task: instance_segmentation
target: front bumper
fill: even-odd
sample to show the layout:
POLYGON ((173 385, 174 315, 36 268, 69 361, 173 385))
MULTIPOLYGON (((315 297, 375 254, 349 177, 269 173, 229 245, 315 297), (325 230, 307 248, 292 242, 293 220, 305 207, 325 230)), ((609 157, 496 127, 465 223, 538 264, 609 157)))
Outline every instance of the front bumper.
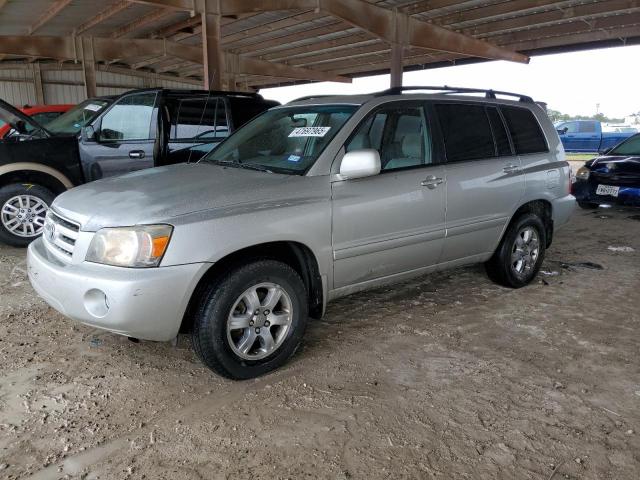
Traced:
POLYGON ((586 180, 578 180, 574 185, 574 191, 577 200, 581 202, 599 204, 614 204, 636 206, 640 206, 640 186, 618 185, 614 182, 608 182, 605 180, 594 181, 586 180), (603 184, 608 185, 619 186, 618 197, 607 195, 597 195, 596 192, 598 184, 603 184))
POLYGON ((168 341, 177 335, 189 300, 199 280, 210 265, 202 263, 165 267, 141 269, 114 267, 89 263, 67 264, 49 254, 41 238, 30 244, 27 257, 28 275, 32 286, 45 301, 62 314, 82 323, 123 335, 149 340, 168 341))

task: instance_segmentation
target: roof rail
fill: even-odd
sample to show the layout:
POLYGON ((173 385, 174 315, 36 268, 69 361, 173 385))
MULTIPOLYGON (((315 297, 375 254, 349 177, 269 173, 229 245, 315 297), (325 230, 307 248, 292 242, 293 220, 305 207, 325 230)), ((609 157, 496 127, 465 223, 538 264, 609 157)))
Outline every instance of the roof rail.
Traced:
POLYGON ((526 95, 503 91, 460 87, 452 87, 444 85, 446 86, 410 86, 394 87, 375 93, 374 96, 393 95, 399 95, 406 91, 413 90, 424 90, 441 92, 445 94, 468 93, 485 93, 485 98, 496 99, 496 95, 509 96, 518 98, 520 102, 528 103, 532 103, 534 102, 532 98, 526 95))
POLYGON ((336 96, 339 96, 339 94, 329 95, 325 94, 323 95, 311 95, 300 97, 290 101, 289 103, 301 101, 314 99, 319 98, 324 98, 336 96))

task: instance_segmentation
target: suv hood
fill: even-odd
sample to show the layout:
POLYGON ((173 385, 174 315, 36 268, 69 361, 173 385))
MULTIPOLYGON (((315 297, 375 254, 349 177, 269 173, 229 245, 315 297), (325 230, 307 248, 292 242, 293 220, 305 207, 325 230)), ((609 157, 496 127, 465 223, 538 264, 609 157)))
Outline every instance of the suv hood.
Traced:
POLYGON ((16 128, 17 122, 23 122, 31 126, 33 130, 40 130, 49 135, 49 132, 37 122, 33 119, 11 105, 5 101, 0 99, 0 119, 11 126, 12 128, 16 128))
POLYGON ((68 191, 56 198, 52 208, 61 215, 80 224, 83 231, 95 231, 106 227, 129 226, 138 224, 171 223, 173 218, 196 212, 232 206, 245 210, 254 204, 286 198, 291 199, 294 194, 303 194, 305 190, 300 186, 308 177, 268 173, 239 168, 221 166, 207 162, 191 164, 181 164, 138 171, 121 176, 95 181, 68 191))

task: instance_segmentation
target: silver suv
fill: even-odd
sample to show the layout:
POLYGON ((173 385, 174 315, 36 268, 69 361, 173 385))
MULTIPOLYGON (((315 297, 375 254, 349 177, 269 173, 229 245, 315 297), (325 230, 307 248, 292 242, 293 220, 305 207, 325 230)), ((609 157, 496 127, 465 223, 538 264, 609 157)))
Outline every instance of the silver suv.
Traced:
POLYGON ((516 288, 527 285, 538 271, 555 229, 568 221, 576 201, 570 193, 571 173, 556 131, 543 110, 528 97, 500 92, 428 87, 407 87, 367 95, 306 98, 269 110, 236 132, 198 163, 160 167, 87 184, 58 196, 47 214, 44 237, 31 243, 28 253, 30 283, 53 308, 77 321, 127 336, 168 342, 181 331, 191 333, 195 350, 205 364, 222 375, 239 380, 258 376, 283 364, 298 349, 309 317, 320 318, 328 302, 338 297, 442 269, 484 261, 489 277, 503 285, 516 288))

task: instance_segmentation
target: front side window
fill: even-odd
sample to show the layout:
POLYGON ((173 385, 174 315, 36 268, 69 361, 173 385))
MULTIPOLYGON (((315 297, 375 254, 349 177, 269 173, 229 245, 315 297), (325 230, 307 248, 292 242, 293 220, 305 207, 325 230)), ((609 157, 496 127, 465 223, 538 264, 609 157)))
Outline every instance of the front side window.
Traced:
POLYGON ((420 166, 432 163, 428 139, 426 121, 423 108, 415 106, 404 106, 396 105, 381 108, 368 116, 358 127, 346 146, 346 152, 362 149, 374 149, 379 152, 381 161, 381 171, 387 171, 420 166))
POLYGON ((304 174, 315 162, 331 140, 355 111, 358 107, 350 105, 318 105, 314 106, 293 106, 273 109, 259 116, 244 126, 202 160, 225 165, 291 174, 304 174))
POLYGON ((607 155, 619 155, 640 156, 640 135, 636 135, 631 137, 608 152, 607 155))
POLYGON ((494 141, 488 116, 483 105, 452 104, 436 104, 436 109, 442 132, 445 146, 447 161, 452 162, 468 161, 492 157, 496 156, 494 141))
POLYGON ((108 111, 103 117, 101 122, 100 135, 100 140, 112 141, 147 140, 150 138, 151 126, 156 97, 155 91, 149 93, 133 94, 123 98, 108 111))
POLYGON ((596 133, 596 126, 595 122, 592 122, 587 121, 583 122, 579 122, 579 133, 596 133))
POLYGON ((538 122, 532 112, 526 108, 514 107, 503 107, 501 108, 509 129, 512 141, 517 154, 525 154, 547 152, 548 150, 545 138, 538 122))
POLYGON ((89 99, 79 104, 50 122, 46 125, 47 130, 57 135, 77 135, 80 131, 82 127, 86 126, 96 118, 110 103, 110 101, 101 99, 89 99))

